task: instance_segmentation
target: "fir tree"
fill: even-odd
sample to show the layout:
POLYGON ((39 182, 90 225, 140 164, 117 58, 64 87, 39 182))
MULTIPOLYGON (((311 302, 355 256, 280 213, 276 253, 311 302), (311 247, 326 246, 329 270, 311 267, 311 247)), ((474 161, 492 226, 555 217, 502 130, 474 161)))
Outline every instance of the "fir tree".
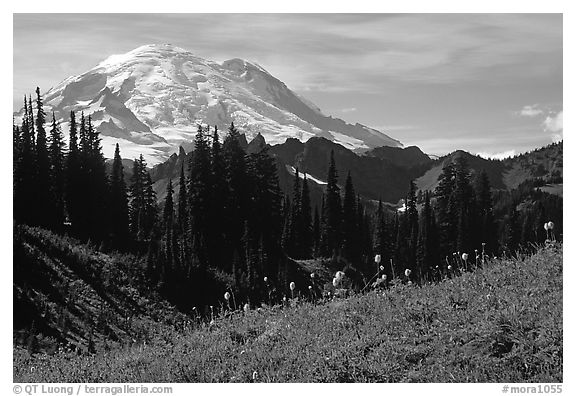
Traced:
POLYGON ((55 229, 60 230, 63 226, 65 219, 65 184, 66 180, 65 169, 65 145, 60 127, 56 121, 54 113, 52 111, 52 123, 50 133, 50 145, 49 149, 51 178, 52 186, 52 194, 55 205, 55 229))
POLYGON ((81 200, 81 190, 80 192, 82 178, 80 152, 78 144, 77 126, 76 121, 75 114, 72 110, 70 113, 69 134, 69 147, 68 154, 66 158, 66 190, 65 194, 66 210, 69 221, 75 234, 79 233, 78 227, 81 220, 82 203, 81 200))
POLYGON ((109 225, 112 239, 117 246, 122 246, 123 243, 127 242, 129 235, 129 216, 128 197, 126 185, 124 178, 124 173, 122 161, 120 154, 120 149, 118 144, 116 144, 111 176, 110 189, 110 207, 109 205, 110 221, 109 225))
POLYGON ((331 150, 324 204, 324 209, 322 215, 321 250, 321 255, 326 256, 333 255, 339 251, 341 239, 341 210, 340 190, 337 184, 337 172, 334 157, 334 152, 331 150))
POLYGON ((35 184, 36 201, 37 225, 47 228, 54 229, 56 226, 56 206, 55 199, 52 193, 52 182, 50 168, 50 159, 46 132, 44 127, 45 121, 45 114, 39 87, 36 91, 37 98, 36 103, 37 108, 36 125, 37 134, 36 139, 36 186, 35 184))
POLYGON ((303 179, 300 200, 300 226, 301 228, 298 235, 299 240, 300 254, 302 258, 311 258, 314 244, 314 238, 312 226, 312 215, 308 182, 305 174, 303 179))
POLYGON ((359 232, 357 219, 356 196, 354 189, 350 172, 348 172, 345 185, 343 208, 342 209, 342 226, 343 248, 343 255, 350 260, 358 260, 358 255, 357 251, 358 245, 358 234, 359 232))

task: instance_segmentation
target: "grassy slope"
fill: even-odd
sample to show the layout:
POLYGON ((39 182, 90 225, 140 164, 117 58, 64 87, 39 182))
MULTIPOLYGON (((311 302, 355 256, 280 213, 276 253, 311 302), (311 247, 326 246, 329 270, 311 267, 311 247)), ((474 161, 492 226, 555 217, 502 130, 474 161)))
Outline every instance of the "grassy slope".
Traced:
POLYGON ((35 349, 52 351, 59 345, 68 344, 72 349, 87 350, 90 344, 113 346, 139 337, 143 329, 137 322, 142 319, 166 321, 183 317, 161 299, 148 291, 143 272, 144 261, 129 255, 109 255, 97 252, 94 248, 70 238, 56 235, 46 230, 18 225, 14 230, 14 274, 13 283, 14 305, 14 342, 23 345, 30 344, 32 328, 36 334, 35 349))
POLYGON ((147 341, 120 349, 80 356, 65 352, 30 357, 25 350, 17 347, 14 352, 14 381, 104 382, 177 382, 250 381, 255 370, 260 382, 344 382, 348 381, 425 382, 561 382, 563 365, 562 300, 562 246, 545 248, 526 260, 505 260, 492 262, 484 269, 436 284, 422 287, 398 286, 386 292, 376 292, 318 305, 303 303, 293 307, 269 309, 216 320, 214 326, 191 324, 188 330, 178 331, 165 325, 156 325, 147 341))

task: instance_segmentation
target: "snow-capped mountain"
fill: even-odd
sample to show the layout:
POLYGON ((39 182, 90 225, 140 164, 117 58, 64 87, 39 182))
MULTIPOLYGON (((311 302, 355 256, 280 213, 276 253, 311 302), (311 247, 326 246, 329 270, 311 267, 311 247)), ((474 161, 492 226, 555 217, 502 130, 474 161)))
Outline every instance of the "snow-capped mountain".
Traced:
POLYGON ((224 133, 232 121, 250 140, 260 132, 269 144, 283 143, 288 137, 305 141, 314 136, 323 136, 352 150, 361 151, 380 146, 403 146, 400 142, 376 130, 360 124, 351 125, 339 119, 324 115, 315 105, 291 91, 285 84, 271 75, 259 65, 239 59, 226 60, 221 64, 200 58, 186 50, 167 44, 163 45, 145 45, 122 55, 113 55, 85 73, 65 80, 44 94, 47 113, 53 109, 58 119, 65 123, 71 110, 91 114, 95 126, 100 133, 105 156, 112 157, 115 144, 119 143, 124 158, 132 158, 142 153, 150 166, 164 161, 181 146, 190 149, 199 123, 215 125, 224 133))

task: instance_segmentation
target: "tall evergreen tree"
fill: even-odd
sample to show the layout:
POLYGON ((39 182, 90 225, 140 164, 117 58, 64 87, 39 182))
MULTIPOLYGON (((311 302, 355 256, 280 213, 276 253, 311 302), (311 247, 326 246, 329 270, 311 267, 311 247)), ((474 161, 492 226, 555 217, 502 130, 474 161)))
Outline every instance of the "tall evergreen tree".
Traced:
POLYGON ((244 225, 248 206, 249 196, 249 182, 247 174, 246 155, 240 143, 240 134, 232 122, 223 144, 223 152, 226 165, 226 179, 228 187, 228 193, 226 205, 226 216, 228 220, 228 226, 226 230, 226 237, 230 244, 230 252, 236 251, 237 257, 237 264, 242 265, 242 257, 241 253, 243 250, 242 237, 244 233, 244 225))
POLYGON ((189 187, 188 185, 189 199, 188 206, 190 211, 191 219, 191 238, 195 243, 194 250, 196 255, 199 259, 202 266, 208 266, 210 255, 208 243, 212 236, 208 233, 210 228, 211 218, 210 214, 212 194, 212 180, 213 182, 211 167, 210 148, 202 127, 198 124, 198 131, 195 138, 195 148, 189 166, 189 187))
POLYGON ((322 215, 321 250, 321 256, 328 256, 338 252, 341 240, 341 208, 340 189, 337 184, 338 179, 333 149, 330 155, 330 160, 328 172, 326 189, 324 203, 324 209, 322 215))
POLYGON ((301 228, 298 235, 299 239, 300 253, 302 258, 311 258, 314 244, 314 238, 312 226, 312 214, 308 182, 305 174, 303 179, 300 200, 300 226, 301 228))
POLYGON ((111 176, 110 189, 110 201, 109 210, 110 218, 109 223, 111 236, 116 245, 120 246, 128 240, 129 236, 129 213, 127 187, 124 178, 124 172, 119 145, 116 144, 111 176))
POLYGON ((24 106, 25 112, 22 121, 20 137, 20 143, 16 166, 14 170, 14 219, 18 222, 29 224, 34 224, 36 221, 36 198, 35 194, 36 168, 35 149, 34 144, 33 127, 30 123, 30 117, 26 97, 24 97, 24 106))
POLYGON ((66 209, 69 221, 75 234, 79 233, 78 229, 80 224, 82 215, 81 189, 82 177, 80 151, 78 143, 77 126, 75 114, 72 110, 70 113, 69 132, 69 147, 68 154, 66 158, 65 176, 66 182, 66 189, 65 193, 66 209))
POLYGON ((491 193, 491 188, 487 173, 483 170, 476 179, 475 188, 478 216, 478 222, 477 227, 478 231, 477 236, 482 243, 486 243, 485 251, 490 252, 495 252, 497 243, 495 236, 496 236, 496 225, 494 219, 492 200, 491 193))
POLYGON ((56 226, 56 205, 54 197, 52 193, 52 182, 50 168, 50 159, 46 132, 44 127, 45 121, 45 114, 39 87, 36 91, 37 98, 36 99, 37 112, 36 121, 36 166, 36 199, 37 225, 47 228, 54 229, 56 226))
POLYGON ((358 260, 358 234, 359 232, 357 219, 356 196, 354 189, 350 172, 348 172, 345 185, 343 206, 342 211, 342 222, 343 256, 350 260, 358 260))
POLYGON ((52 123, 50 133, 50 145, 49 149, 50 165, 52 188, 52 193, 55 205, 54 207, 55 211, 54 216, 56 230, 61 230, 65 220, 65 185, 66 181, 65 166, 65 145, 60 127, 56 121, 54 112, 52 112, 52 123))
POLYGON ((430 279, 430 270, 433 263, 432 248, 432 244, 433 216, 429 193, 427 190, 424 195, 424 204, 419 221, 419 228, 416 263, 417 275, 420 281, 430 279))

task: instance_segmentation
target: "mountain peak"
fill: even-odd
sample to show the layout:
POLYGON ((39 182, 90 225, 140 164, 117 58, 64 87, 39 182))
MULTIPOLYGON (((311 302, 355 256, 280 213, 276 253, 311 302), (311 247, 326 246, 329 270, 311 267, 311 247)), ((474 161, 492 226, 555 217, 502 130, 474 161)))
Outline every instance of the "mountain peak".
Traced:
POLYGON ((111 56, 83 74, 68 78, 45 94, 46 111, 54 111, 60 121, 67 121, 70 111, 82 111, 93 116, 94 125, 101 134, 105 157, 112 157, 115 145, 119 143, 122 156, 129 158, 143 154, 150 166, 164 161, 181 146, 187 151, 191 150, 198 124, 216 126, 225 132, 232 121, 250 141, 260 134, 269 145, 278 144, 294 137, 303 142, 315 136, 321 136, 355 151, 362 151, 381 146, 401 146, 400 142, 376 130, 358 123, 349 124, 342 120, 324 115, 314 104, 291 91, 288 86, 256 63, 235 57, 220 63, 198 57, 188 50, 169 44, 146 44, 123 54, 111 56))

